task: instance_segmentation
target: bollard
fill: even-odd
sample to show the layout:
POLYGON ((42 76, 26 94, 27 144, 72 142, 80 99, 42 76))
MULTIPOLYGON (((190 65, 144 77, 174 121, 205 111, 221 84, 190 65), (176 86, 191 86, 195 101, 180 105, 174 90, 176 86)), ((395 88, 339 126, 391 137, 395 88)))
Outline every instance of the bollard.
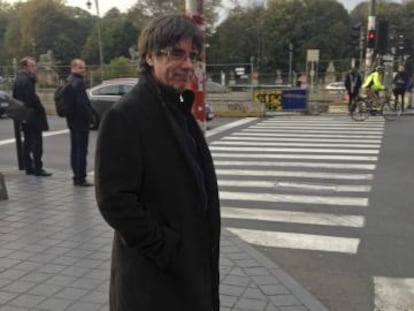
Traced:
POLYGON ((0 201, 4 200, 8 200, 8 197, 7 190, 4 177, 2 173, 0 171, 0 201))

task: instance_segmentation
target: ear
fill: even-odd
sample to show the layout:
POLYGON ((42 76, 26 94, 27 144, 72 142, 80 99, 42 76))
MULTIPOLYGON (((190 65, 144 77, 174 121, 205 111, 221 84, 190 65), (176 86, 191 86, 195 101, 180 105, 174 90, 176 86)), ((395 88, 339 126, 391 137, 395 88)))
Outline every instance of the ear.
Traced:
POLYGON ((154 63, 153 59, 153 55, 151 54, 146 54, 146 62, 151 68, 153 65, 153 61, 154 63))

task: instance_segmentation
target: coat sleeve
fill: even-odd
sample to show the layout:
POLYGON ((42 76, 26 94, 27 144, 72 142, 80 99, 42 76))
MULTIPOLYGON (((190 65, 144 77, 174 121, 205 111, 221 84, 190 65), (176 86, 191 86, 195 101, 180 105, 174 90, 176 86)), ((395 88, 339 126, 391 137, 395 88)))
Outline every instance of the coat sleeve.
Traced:
POLYGON ((174 229, 161 225, 156 221, 142 203, 140 193, 142 186, 143 168, 144 164, 141 152, 142 148, 138 133, 129 126, 129 122, 119 111, 112 109, 107 114, 101 125, 97 143, 95 167, 96 196, 99 210, 106 221, 121 237, 123 243, 128 247, 136 248, 140 253, 154 262, 162 270, 166 269, 175 255, 179 241, 179 235, 174 229))

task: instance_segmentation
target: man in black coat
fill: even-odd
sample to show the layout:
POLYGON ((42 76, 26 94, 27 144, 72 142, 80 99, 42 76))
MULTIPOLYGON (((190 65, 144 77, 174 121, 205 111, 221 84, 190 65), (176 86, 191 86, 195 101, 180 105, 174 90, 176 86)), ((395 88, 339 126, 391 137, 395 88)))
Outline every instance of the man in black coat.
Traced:
POLYGON ((353 99, 357 97, 361 88, 362 83, 362 79, 360 73, 359 73, 357 68, 354 66, 347 74, 345 77, 345 82, 344 80, 345 87, 347 91, 348 97, 348 108, 351 113, 352 107, 352 103, 353 99))
POLYGON ((87 172, 87 155, 89 136, 89 130, 92 113, 92 109, 86 90, 86 85, 84 79, 84 75, 86 71, 86 66, 84 61, 80 59, 74 59, 71 63, 71 73, 67 79, 71 86, 65 94, 65 100, 69 101, 73 108, 73 113, 66 117, 67 123, 70 130, 71 148, 71 153, 70 157, 71 161, 71 166, 73 173, 73 182, 75 186, 86 187, 92 186, 94 185, 86 180, 87 172))
POLYGON ((43 148, 42 131, 46 131, 49 129, 45 110, 39 98, 36 93, 35 88, 36 79, 35 74, 37 68, 35 60, 30 57, 24 57, 20 62, 21 69, 17 75, 13 87, 13 97, 23 102, 28 109, 29 107, 31 118, 23 123, 22 128, 24 137, 23 150, 23 158, 26 174, 45 177, 53 175, 52 174, 43 169, 42 157, 43 153, 43 148))
POLYGON ((203 38, 191 19, 183 16, 171 15, 159 17, 150 21, 141 33, 138 44, 141 74, 138 84, 118 103, 111 108, 101 124, 97 144, 95 168, 96 195, 99 209, 104 218, 114 230, 110 290, 110 311, 219 311, 219 259, 220 215, 217 182, 213 162, 203 134, 191 111, 194 95, 184 88, 191 77, 203 45, 203 38))

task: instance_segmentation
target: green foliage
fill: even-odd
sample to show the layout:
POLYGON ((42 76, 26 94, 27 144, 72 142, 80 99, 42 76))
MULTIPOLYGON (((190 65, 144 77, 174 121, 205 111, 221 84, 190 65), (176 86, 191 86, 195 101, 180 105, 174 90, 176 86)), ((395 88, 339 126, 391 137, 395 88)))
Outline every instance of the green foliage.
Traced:
POLYGON ((131 62, 128 58, 124 57, 121 56, 113 59, 108 66, 106 66, 104 73, 104 79, 111 79, 121 77, 137 77, 137 64, 133 62, 131 62))

